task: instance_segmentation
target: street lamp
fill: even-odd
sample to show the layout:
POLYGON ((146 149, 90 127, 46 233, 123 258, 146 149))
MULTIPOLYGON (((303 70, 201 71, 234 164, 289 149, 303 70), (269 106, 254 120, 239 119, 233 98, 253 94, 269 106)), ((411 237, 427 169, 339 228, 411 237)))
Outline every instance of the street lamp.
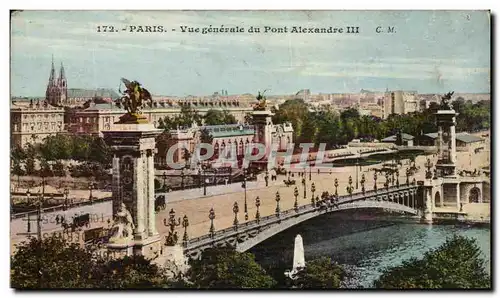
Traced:
POLYGON ((362 174, 360 184, 361 182, 361 189, 363 194, 365 194, 365 184, 366 180, 365 179, 365 174, 362 174))
POLYGON ((244 188, 244 204, 245 220, 248 220, 248 214, 247 201, 246 182, 247 182, 246 177, 246 169, 247 168, 243 167, 243 177, 242 188, 244 188))
POLYGON ((213 238, 215 230, 213 220, 214 222, 215 216, 216 218, 215 212, 213 208, 212 207, 209 213, 209 218, 211 222, 210 228, 209 231, 210 237, 213 238))
POLYGON ((185 248, 187 245, 188 239, 187 228, 189 225, 189 221, 187 215, 184 215, 182 223, 183 229, 184 227, 183 244, 185 248))
POLYGON ((181 225, 181 221, 180 216, 176 222, 175 216, 175 212, 172 208, 169 213, 169 217, 168 222, 166 218, 163 219, 164 226, 168 226, 170 228, 169 233, 167 237, 166 244, 168 246, 174 246, 177 242, 177 235, 178 234, 174 233, 175 229, 176 226, 180 226, 181 225))
POLYGON ((348 180, 349 186, 346 187, 347 192, 352 196, 353 191, 354 189, 352 185, 353 184, 352 177, 353 176, 349 176, 349 182, 348 180))
MULTIPOLYGON (((31 231, 31 226, 30 213, 28 210, 27 217, 28 217, 27 220, 27 233, 30 233, 31 231)), ((27 201, 27 205, 29 206, 31 202, 30 203, 30 199, 31 193, 29 189, 26 192, 27 201)))
POLYGON ((257 223, 260 223, 260 214, 259 209, 260 205, 261 205, 259 196, 257 196, 255 200, 255 204, 257 209, 255 218, 256 216, 257 223))
POLYGON ((42 217, 42 207, 44 199, 44 190, 42 193, 38 195, 36 203, 37 207, 37 234, 38 240, 42 240, 42 229, 41 225, 42 217))
POLYGON ((303 192, 303 198, 306 199, 306 179, 304 178, 302 178, 303 192))
POLYGON ((234 219, 233 223, 235 230, 238 228, 238 220, 237 215, 239 211, 239 207, 237 202, 234 202, 233 208, 233 212, 235 216, 234 219))
POLYGON ((163 180, 163 190, 166 191, 166 184, 167 174, 165 170, 162 176, 163 180))
POLYGON ((89 191, 89 200, 92 205, 93 198, 92 193, 92 191, 94 188, 93 182, 89 182, 89 187, 88 185, 89 191))
POLYGON ((338 178, 335 178, 334 182, 335 190, 335 197, 339 198, 338 197, 338 184, 339 186, 338 178))
POLYGON ((309 165, 309 181, 313 180, 312 179, 312 168, 310 164, 309 165))
POLYGON ((374 178, 373 176, 374 182, 374 191, 377 192, 377 173, 375 170, 374 174, 374 178))
POLYGON ((311 186, 312 197, 311 198, 311 202, 314 207, 315 204, 315 199, 314 194, 316 189, 315 186, 314 181, 311 186))
POLYGON ((69 194, 69 189, 66 187, 65 187, 63 192, 65 197, 64 204, 64 209, 65 211, 68 207, 69 202, 68 198, 69 194))
POLYGON ((267 168, 265 174, 265 179, 266 187, 268 187, 269 177, 269 173, 267 168))
POLYGON ((275 197, 275 201, 276 199, 277 205, 275 211, 277 216, 279 217, 280 215, 280 208, 279 204, 281 197, 280 199, 280 195, 278 191, 277 190, 275 197))
POLYGON ((355 169, 356 167, 355 171, 356 169, 355 173, 356 171, 356 189, 358 189, 358 170, 359 158, 356 158, 355 169))
POLYGON ((298 203, 297 199, 299 194, 298 192, 298 188, 296 186, 294 190, 294 195, 295 199, 294 206, 295 211, 298 212, 298 203))

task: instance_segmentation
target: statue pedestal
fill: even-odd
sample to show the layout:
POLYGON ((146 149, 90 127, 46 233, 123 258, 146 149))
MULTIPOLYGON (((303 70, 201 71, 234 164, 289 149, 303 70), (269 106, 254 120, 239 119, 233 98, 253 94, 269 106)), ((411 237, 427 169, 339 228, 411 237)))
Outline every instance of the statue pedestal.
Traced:
POLYGON ((180 274, 184 274, 189 268, 188 262, 188 258, 184 254, 184 248, 178 245, 173 246, 163 246, 163 254, 152 262, 167 269, 168 274, 172 278, 180 274))

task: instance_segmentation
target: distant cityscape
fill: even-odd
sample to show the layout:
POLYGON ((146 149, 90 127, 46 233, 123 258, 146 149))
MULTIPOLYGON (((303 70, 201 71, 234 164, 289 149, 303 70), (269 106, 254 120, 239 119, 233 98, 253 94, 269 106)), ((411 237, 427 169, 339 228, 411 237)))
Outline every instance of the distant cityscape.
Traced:
MULTIPOLYGON (((106 130, 123 114, 123 110, 117 107, 113 101, 120 97, 118 90, 102 88, 97 89, 69 88, 62 62, 57 75, 53 61, 47 84, 45 96, 33 97, 11 97, 11 128, 13 139, 12 145, 24 147, 29 142, 42 142, 47 136, 64 132, 76 134, 101 135, 101 130, 106 130)), ((324 93, 314 94, 308 89, 303 89, 293 94, 275 95, 270 95, 266 97, 271 106, 277 109, 287 100, 300 99, 309 104, 311 111, 318 111, 327 110, 340 112, 349 108, 356 108, 361 115, 369 115, 385 119, 392 114, 404 114, 421 111, 429 107, 430 103, 439 101, 442 94, 420 94, 415 90, 388 90, 384 92, 365 90, 361 90, 357 93, 324 93)), ((212 109, 227 110, 241 124, 245 124, 245 116, 252 111, 252 106, 256 101, 256 89, 254 93, 236 94, 230 94, 228 90, 223 89, 206 96, 174 96, 152 95, 153 102, 143 110, 143 113, 156 127, 161 119, 179 114, 183 106, 188 106, 194 109, 202 116, 212 109)), ((490 93, 459 93, 453 98, 476 102, 490 99, 490 93)))

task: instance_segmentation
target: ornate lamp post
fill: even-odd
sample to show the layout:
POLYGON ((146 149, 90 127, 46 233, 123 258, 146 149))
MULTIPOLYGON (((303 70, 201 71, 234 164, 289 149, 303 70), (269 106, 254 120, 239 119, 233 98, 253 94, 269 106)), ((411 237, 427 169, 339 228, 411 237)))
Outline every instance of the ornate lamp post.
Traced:
POLYGON ((163 222, 164 226, 168 226, 170 228, 169 233, 166 240, 166 245, 169 246, 174 246, 177 242, 177 235, 174 231, 176 226, 180 226, 181 225, 181 221, 180 216, 176 222, 175 216, 175 212, 172 208, 169 213, 169 219, 164 218, 163 222))
POLYGON ((38 195, 36 203, 37 209, 37 234, 38 240, 41 240, 42 238, 42 225, 41 227, 42 219, 42 207, 44 200, 44 189, 41 194, 38 195))
POLYGON ((260 223, 260 213, 259 208, 261 204, 260 202, 260 198, 257 196, 255 200, 255 204, 257 209, 255 218, 256 216, 257 223, 260 223))
POLYGON ((212 239, 215 231, 214 225, 214 222, 213 222, 215 218, 216 217, 215 212, 213 208, 212 207, 209 213, 209 218, 211 222, 210 228, 209 231, 210 236, 212 239))
POLYGON ((63 210, 65 211, 68 208, 69 202, 68 198, 69 194, 69 189, 66 187, 65 186, 63 193, 65 197, 64 202, 64 206, 63 210))
POLYGON ((166 185, 167 174, 165 170, 162 176, 163 180, 163 189, 165 192, 167 188, 166 185))
POLYGON ((362 174, 360 184, 361 182, 361 189, 363 194, 365 194, 365 184, 366 180, 365 179, 365 174, 362 174))
POLYGON ((377 192, 377 173, 375 170, 374 175, 374 179, 373 177, 374 181, 374 191, 377 192))
POLYGON ((339 183, 337 178, 336 177, 334 181, 335 191, 335 197, 338 197, 338 187, 339 183))
POLYGON ((303 198, 306 199, 306 179, 304 178, 302 178, 303 192, 303 198))
POLYGON ((350 196, 351 194, 351 197, 354 189, 355 188, 351 185, 353 184, 352 177, 353 176, 349 176, 349 182, 348 180, 349 186, 346 187, 346 189, 350 196))
POLYGON ((395 172, 396 176, 396 186, 399 187, 399 171, 397 168, 395 172))
POLYGON ((248 220, 248 214, 247 201, 247 197, 246 184, 247 186, 246 168, 243 167, 243 178, 242 187, 244 190, 244 206, 245 220, 248 220))
POLYGON ((409 186, 409 182, 410 170, 408 167, 406 170, 406 185, 409 186))
MULTIPOLYGON (((27 233, 31 233, 31 225, 30 212, 28 212, 27 215, 27 233)), ((29 189, 26 191, 27 205, 29 206, 31 202, 30 199, 31 193, 29 189)))
POLYGON ((312 168, 310 164, 309 165, 309 181, 313 180, 312 179, 312 168))
POLYGON ((358 172, 359 162, 359 158, 356 158, 355 169, 356 167, 356 189, 358 189, 358 172))
POLYGON ((280 199, 280 195, 278 191, 277 190, 275 197, 275 201, 277 202, 277 206, 275 210, 277 216, 279 217, 280 215, 280 208, 279 204, 281 197, 280 199))
POLYGON ((238 228, 238 222, 239 224, 238 220, 237 215, 239 211, 239 207, 237 202, 235 202, 233 206, 233 212, 235 216, 234 219, 233 223, 235 230, 238 228))
POLYGON ((88 187, 89 189, 89 200, 92 205, 93 200, 92 191, 95 188, 92 182, 90 182, 88 187))
POLYGON ((268 187, 269 177, 269 173, 267 169, 266 170, 265 175, 265 179, 266 187, 268 187))
POLYGON ((295 211, 298 212, 298 201, 297 199, 299 194, 298 189, 296 186, 294 190, 294 195, 295 199, 294 206, 295 211))
POLYGON ((316 189, 315 186, 314 181, 311 186, 312 197, 311 198, 311 202, 314 207, 315 204, 315 199, 314 194, 316 189))
POLYGON ((183 242, 184 247, 188 246, 187 245, 188 239, 187 228, 189 225, 189 221, 187 215, 184 215, 182 222, 182 225, 184 229, 183 242))
POLYGON ((433 175, 431 170, 433 166, 433 164, 428 157, 426 164, 425 162, 425 167, 427 168, 425 176, 426 179, 432 179, 433 175))

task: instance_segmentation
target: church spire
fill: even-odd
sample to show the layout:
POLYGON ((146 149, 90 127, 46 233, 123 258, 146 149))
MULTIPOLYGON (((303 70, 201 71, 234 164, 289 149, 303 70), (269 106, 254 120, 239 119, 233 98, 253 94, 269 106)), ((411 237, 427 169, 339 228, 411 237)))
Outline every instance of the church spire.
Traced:
POLYGON ((61 80, 65 80, 65 73, 63 63, 61 62, 60 72, 59 75, 59 79, 61 80))
POLYGON ((52 63, 51 70, 49 78, 49 85, 52 85, 54 82, 55 78, 55 74, 54 59, 53 54, 52 57, 52 63))

